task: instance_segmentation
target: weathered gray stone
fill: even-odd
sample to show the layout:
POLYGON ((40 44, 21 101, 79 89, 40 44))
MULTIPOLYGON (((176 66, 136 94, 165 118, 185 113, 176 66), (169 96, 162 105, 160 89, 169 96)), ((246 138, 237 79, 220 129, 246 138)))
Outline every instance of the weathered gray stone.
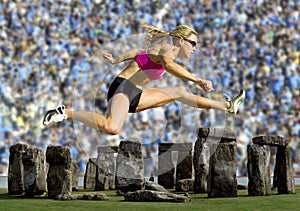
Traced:
POLYGON ((97 151, 98 155, 100 153, 105 153, 110 154, 117 153, 119 148, 119 146, 101 146, 97 147, 97 151))
POLYGON ((215 146, 212 147, 217 149, 211 154, 209 168, 208 183, 207 188, 208 190, 208 197, 237 197, 237 181, 236 177, 237 165, 237 150, 236 141, 228 142, 226 139, 226 142, 221 142, 215 146))
POLYGON ((74 195, 68 194, 60 194, 54 199, 59 200, 90 200, 94 200, 101 201, 109 199, 105 193, 86 193, 84 194, 72 194, 74 195))
POLYGON ((223 128, 199 128, 198 133, 198 138, 205 138, 207 139, 205 140, 210 140, 206 138, 213 138, 211 139, 213 140, 220 141, 221 137, 222 138, 222 142, 231 141, 236 139, 236 133, 235 131, 223 128))
POLYGON ((90 158, 86 165, 86 169, 84 177, 84 189, 95 189, 96 179, 96 170, 97 172, 96 158, 90 158))
POLYGON ((78 183, 79 169, 78 164, 76 162, 72 162, 72 191, 78 191, 78 183))
POLYGON ((247 146, 247 151, 248 161, 247 165, 248 173, 248 193, 250 196, 254 196, 269 195, 270 193, 271 186, 270 179, 270 146, 264 145, 252 144, 247 146))
POLYGON ((184 150, 179 150, 178 153, 178 157, 176 169, 176 179, 175 184, 180 180, 185 179, 189 179, 193 177, 192 173, 193 169, 193 163, 192 152, 193 144, 191 143, 176 143, 176 145, 182 146, 186 146, 181 148, 186 149, 184 150))
POLYGON ((23 164, 22 157, 26 149, 27 150, 28 149, 28 145, 18 143, 18 144, 11 146, 9 150, 10 152, 9 158, 8 177, 8 193, 12 195, 21 195, 25 193, 24 176, 24 169, 23 164))
POLYGON ((72 169, 71 168, 72 163, 70 155, 70 150, 68 147, 58 146, 48 146, 46 152, 46 161, 50 166, 53 165, 66 165, 64 166, 68 169, 72 169))
POLYGON ((46 152, 46 160, 48 164, 49 162, 49 169, 47 177, 48 197, 51 198, 55 199, 59 194, 70 194, 72 190, 72 160, 70 154, 70 150, 68 147, 58 146, 48 146, 46 152))
POLYGON ((194 189, 194 179, 181 179, 183 180, 179 180, 176 184, 176 191, 181 192, 186 192, 193 191, 194 189))
POLYGON ((125 193, 131 191, 141 190, 144 189, 144 167, 141 148, 141 143, 128 141, 121 141, 118 152, 116 164, 116 187, 120 192, 125 193))
POLYGON ((285 138, 278 136, 257 136, 252 138, 252 142, 255 144, 263 145, 276 146, 287 146, 288 144, 288 140, 285 138))
POLYGON ((46 175, 47 174, 45 156, 44 158, 44 154, 40 149, 34 148, 27 148, 23 154, 22 159, 23 164, 24 168, 24 180, 25 192, 25 196, 28 197, 40 196, 47 192, 46 175))
POLYGON ((194 158, 193 160, 195 173, 194 188, 194 193, 203 193, 208 192, 209 197, 231 197, 237 195, 236 167, 236 156, 237 152, 236 145, 236 132, 228 129, 220 128, 199 128, 198 133, 198 138, 195 144, 194 149, 194 158))
POLYGON ((272 187, 277 187, 278 193, 279 194, 291 194, 295 193, 295 187, 294 176, 292 159, 290 149, 287 147, 278 147, 277 149, 275 170, 274 181, 274 186, 272 187))
POLYGON ((158 163, 158 184, 162 185, 164 187, 169 189, 174 187, 174 173, 175 171, 174 166, 172 163, 172 151, 165 151, 159 150, 158 163))
POLYGON ((178 156, 176 164, 176 181, 183 179, 187 179, 192 178, 192 167, 193 169, 192 160, 192 150, 193 144, 191 143, 160 143, 159 146, 158 172, 158 183, 166 188, 173 188, 174 186, 174 166, 172 162, 172 152, 177 152, 178 156))
POLYGON ((154 182, 150 181, 146 181, 145 184, 145 190, 151 190, 163 192, 168 192, 164 187, 154 182))
POLYGON ((193 156, 194 172, 195 176, 194 183, 194 192, 197 193, 206 193, 207 191, 207 181, 209 169, 209 165, 210 151, 209 146, 206 142, 206 136, 205 138, 201 137, 198 137, 197 141, 195 142, 194 149, 194 158, 193 156))
POLYGON ((109 190, 114 190, 115 188, 115 174, 116 170, 115 157, 114 153, 117 153, 118 148, 117 147, 105 146, 100 146, 96 149, 98 149, 98 155, 96 163, 97 163, 96 175, 96 179, 95 190, 97 190, 101 191, 111 189, 109 190))
POLYGON ((102 193, 85 193, 84 195, 83 193, 82 200, 96 200, 100 201, 107 200, 108 198, 106 194, 102 193))
POLYGON ((182 202, 187 203, 185 202, 190 202, 190 197, 185 196, 176 194, 174 194, 167 192, 162 192, 147 190, 137 190, 139 191, 131 192, 127 192, 124 196, 125 201, 129 201, 146 202, 182 202))

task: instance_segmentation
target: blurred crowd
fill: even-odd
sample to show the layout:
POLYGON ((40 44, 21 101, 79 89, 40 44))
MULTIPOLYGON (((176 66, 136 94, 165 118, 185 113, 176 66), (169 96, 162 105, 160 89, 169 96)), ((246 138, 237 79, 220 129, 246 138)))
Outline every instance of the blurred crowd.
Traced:
MULTIPOLYGON (((0 173, 7 174, 9 147, 19 141, 44 150, 51 144, 69 146, 73 160, 78 162, 80 173, 85 172, 85 165, 88 158, 97 156, 95 148, 99 145, 117 145, 123 138, 138 139, 142 141, 146 175, 155 174, 158 153, 157 148, 159 142, 194 142, 197 137, 197 128, 204 127, 222 126, 237 131, 238 159, 239 163, 238 176, 247 176, 247 145, 251 143, 251 137, 259 135, 277 135, 288 138, 292 156, 295 175, 300 175, 300 69, 299 64, 300 42, 300 1, 294 0, 226 0, 155 1, 145 0, 112 1, 106 0, 2 0, 0 6, 0 148, 0 173), (236 95, 241 88, 246 88, 246 99, 238 115, 234 117, 210 110, 196 110, 177 103, 168 104, 164 107, 130 115, 122 134, 117 136, 109 136, 70 121, 47 128, 41 126, 41 120, 45 111, 63 103, 68 107, 98 112, 104 114, 107 106, 106 97, 107 90, 112 79, 123 66, 112 67, 101 60, 101 50, 113 41, 133 35, 143 33, 139 23, 149 23, 168 32, 179 24, 185 24, 195 28, 198 33, 198 57, 193 57, 190 62, 190 69, 200 69, 196 73, 206 72, 201 63, 205 60, 209 70, 205 75, 209 78, 212 74, 220 80, 214 80, 219 88, 216 96, 224 94, 228 96, 236 95)), ((154 82, 151 86, 170 86, 179 85, 187 87, 194 92, 200 92, 191 84, 166 75, 162 80, 154 82)), ((115 52, 124 50, 129 44, 112 47, 115 52)), ((272 148, 273 159, 277 150, 272 148)), ((271 166, 275 163, 272 159, 271 166)))

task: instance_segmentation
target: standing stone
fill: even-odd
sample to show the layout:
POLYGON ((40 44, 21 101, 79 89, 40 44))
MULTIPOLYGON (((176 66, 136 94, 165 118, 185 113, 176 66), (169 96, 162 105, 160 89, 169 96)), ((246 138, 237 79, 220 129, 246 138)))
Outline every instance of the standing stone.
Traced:
POLYGON ((128 141, 121 141, 118 152, 116 164, 116 188, 122 193, 126 193, 132 191, 140 190, 144 189, 144 167, 141 148, 141 143, 128 141))
POLYGON ((237 181, 236 177, 237 165, 237 155, 236 136, 235 132, 227 129, 217 128, 204 128, 199 131, 198 136, 207 136, 206 141, 210 149, 210 155, 211 155, 209 163, 209 172, 207 185, 208 197, 237 197, 237 181))
POLYGON ((158 167, 158 184, 162 185, 165 188, 170 189, 174 187, 174 173, 175 171, 174 166, 172 162, 172 151, 168 149, 172 147, 172 144, 167 145, 166 143, 159 143, 159 148, 158 167))
POLYGON ((47 192, 46 175, 46 163, 45 158, 43 153, 40 149, 34 148, 28 148, 23 154, 22 160, 23 158, 24 174, 25 196, 28 197, 32 197, 42 195, 46 192, 47 192))
POLYGON ((78 185, 79 169, 78 164, 76 162, 72 162, 72 191, 78 191, 78 185))
POLYGON ((277 188, 278 190, 278 194, 288 194, 295 193, 295 187, 293 170, 293 166, 291 154, 290 149, 287 147, 278 147, 277 149, 275 170, 275 177, 277 178, 276 183, 277 188))
POLYGON ((46 160, 48 164, 49 162, 49 169, 47 177, 48 197, 51 198, 55 199, 59 194, 71 194, 72 188, 72 162, 70 154, 70 150, 68 147, 58 146, 48 146, 46 152, 46 160))
POLYGON ((100 146, 96 149, 98 150, 98 155, 96 163, 97 163, 96 174, 96 181, 95 190, 98 191, 109 190, 107 189, 114 190, 115 188, 115 159, 114 153, 117 153, 118 147, 104 146, 100 146))
POLYGON ((166 188, 174 188, 174 165, 172 162, 172 152, 177 152, 178 156, 176 162, 176 182, 183 179, 192 179, 192 167, 193 169, 192 160, 192 153, 193 143, 160 143, 159 146, 158 170, 158 183, 166 188))
POLYGON ((269 195, 270 193, 271 186, 270 179, 270 146, 264 145, 263 146, 256 144, 252 144, 247 146, 247 151, 248 161, 247 165, 248 173, 248 194, 251 196, 256 196, 269 195))
POLYGON ((176 183, 180 180, 187 179, 191 179, 193 175, 192 174, 193 165, 192 158, 192 153, 193 143, 175 143, 177 144, 173 145, 174 150, 178 151, 178 157, 176 169, 176 183))
POLYGON ((275 147, 277 147, 276 162, 274 173, 273 187, 278 189, 278 194, 286 194, 295 193, 294 181, 293 168, 292 160, 290 151, 288 148, 288 140, 289 139, 278 136, 259 136, 253 138, 253 143, 275 147))
POLYGON ((237 197, 237 181, 236 177, 237 163, 236 157, 237 153, 237 148, 236 143, 237 142, 233 141, 229 143, 219 143, 216 150, 212 155, 210 159, 209 169, 208 184, 208 197, 237 197))
POLYGON ((86 165, 86 169, 84 177, 84 189, 95 189, 96 179, 96 171, 97 167, 96 162, 96 158, 90 158, 86 165))
POLYGON ((19 195, 24 194, 25 190, 24 179, 24 170, 22 158, 23 155, 28 148, 28 145, 22 144, 18 144, 11 146, 9 150, 10 152, 9 158, 8 179, 8 193, 12 195, 19 195))
POLYGON ((208 144, 204 143, 206 142, 206 137, 208 136, 203 137, 199 136, 195 143, 194 148, 194 159, 193 157, 194 171, 195 176, 194 183, 194 192, 197 193, 206 193, 207 191, 207 182, 209 167, 209 161, 210 155, 209 148, 208 144))

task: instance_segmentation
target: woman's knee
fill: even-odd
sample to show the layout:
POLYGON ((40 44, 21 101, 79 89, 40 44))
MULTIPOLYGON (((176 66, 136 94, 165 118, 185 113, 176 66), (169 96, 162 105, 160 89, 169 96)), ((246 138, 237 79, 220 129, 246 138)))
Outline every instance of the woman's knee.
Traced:
MULTIPOLYGON (((116 135, 120 133, 121 129, 122 128, 119 128, 115 125, 111 119, 106 119, 106 121, 104 123, 103 127, 104 127, 102 131, 110 135, 116 135)), ((98 126, 101 131, 101 126, 100 125, 98 126)))
POLYGON ((179 100, 185 97, 185 95, 186 97, 188 93, 184 87, 177 87, 173 88, 175 89, 174 91, 176 96, 175 97, 176 100, 179 100))

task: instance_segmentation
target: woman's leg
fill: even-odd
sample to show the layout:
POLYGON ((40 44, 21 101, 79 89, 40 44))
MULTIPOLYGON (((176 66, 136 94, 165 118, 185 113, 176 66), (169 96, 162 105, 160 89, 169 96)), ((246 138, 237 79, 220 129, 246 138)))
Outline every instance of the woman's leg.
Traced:
POLYGON ((109 104, 107 112, 107 117, 104 117, 103 115, 92 112, 80 111, 72 111, 68 109, 65 110, 68 119, 79 121, 87 126, 101 131, 110 134, 114 135, 119 133, 126 119, 128 113, 129 103, 128 97, 125 95, 120 93, 113 96, 109 104))
POLYGON ((229 107, 231 103, 224 101, 219 101, 213 100, 206 98, 187 92, 184 88, 180 87, 167 87, 165 88, 153 88, 145 89, 142 93, 136 112, 142 111, 146 109, 152 108, 159 107, 171 102, 178 101, 190 106, 197 108, 212 109, 222 110, 226 111, 229 107))

